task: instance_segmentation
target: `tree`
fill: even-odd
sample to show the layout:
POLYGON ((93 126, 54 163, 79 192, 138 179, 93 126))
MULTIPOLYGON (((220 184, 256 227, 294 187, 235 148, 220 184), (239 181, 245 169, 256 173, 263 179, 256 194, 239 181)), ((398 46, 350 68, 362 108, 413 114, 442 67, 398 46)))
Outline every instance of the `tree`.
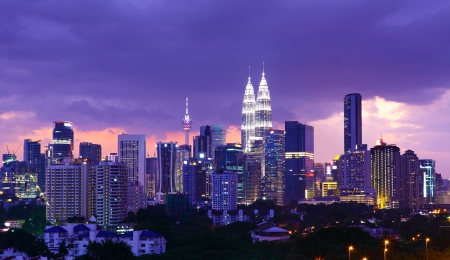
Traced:
POLYGON ((59 243, 58 252, 59 257, 63 257, 67 255, 68 253, 67 245, 66 244, 66 240, 63 240, 63 241, 59 243))
POLYGON ((134 259, 135 257, 132 252, 131 248, 127 243, 122 241, 118 242, 114 242, 110 239, 99 242, 95 242, 90 241, 87 247, 87 253, 76 259, 86 259, 93 260, 100 259, 98 260, 105 259, 117 260, 128 259, 134 259))

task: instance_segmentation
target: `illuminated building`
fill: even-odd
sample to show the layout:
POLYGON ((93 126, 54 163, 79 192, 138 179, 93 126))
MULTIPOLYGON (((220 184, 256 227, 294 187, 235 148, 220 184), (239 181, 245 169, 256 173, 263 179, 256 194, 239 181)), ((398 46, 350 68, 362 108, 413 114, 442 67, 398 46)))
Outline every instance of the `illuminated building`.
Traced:
POLYGON ((136 214, 140 208, 146 209, 147 205, 146 198, 146 194, 143 186, 141 185, 140 185, 139 181, 128 181, 127 184, 127 212, 132 212, 136 214))
POLYGON ((226 133, 223 129, 221 124, 213 124, 211 127, 211 144, 210 151, 212 156, 210 157, 215 158, 215 151, 216 147, 226 145, 226 133))
POLYGON ((238 202, 243 202, 245 198, 244 181, 245 181, 244 174, 244 168, 245 160, 244 155, 241 144, 232 143, 228 143, 228 144, 221 146, 216 147, 215 154, 215 172, 224 171, 231 171, 237 174, 237 194, 238 202))
POLYGON ((427 204, 431 204, 435 203, 435 161, 430 159, 423 159, 419 160, 419 166, 420 170, 423 175, 423 193, 424 203, 427 204))
POLYGON ((123 134, 118 136, 118 161, 126 164, 129 170, 128 180, 132 182, 139 181, 139 183, 143 188, 146 187, 146 170, 145 166, 146 154, 146 135, 133 135, 123 134))
POLYGON ((95 167, 96 185, 96 219, 98 224, 104 227, 111 226, 116 226, 127 217, 127 199, 128 168, 124 163, 118 162, 109 162, 103 161, 98 163, 100 164, 95 167))
POLYGON ((46 190, 45 195, 47 203, 46 210, 46 217, 49 222, 60 221, 64 222, 71 217, 83 217, 87 218, 88 204, 87 178, 88 172, 88 165, 80 159, 74 159, 70 157, 65 157, 64 159, 58 162, 54 162, 49 165, 46 170, 46 190))
POLYGON ((54 126, 52 144, 52 160, 61 160, 65 157, 69 157, 73 158, 74 140, 73 123, 69 121, 55 121, 54 126))
POLYGON ((245 154, 244 165, 244 203, 249 204, 254 202, 261 197, 262 164, 263 144, 263 140, 250 140, 250 143, 248 144, 249 152, 245 154))
POLYGON ((371 157, 371 187, 375 188, 377 199, 377 204, 378 208, 383 209, 397 208, 399 207, 397 198, 398 194, 397 190, 398 186, 397 178, 399 178, 400 170, 400 148, 393 144, 387 145, 382 139, 378 139, 374 147, 370 149, 371 157))
POLYGON ((423 205, 423 175, 419 169, 419 160, 416 154, 412 150, 407 150, 400 158, 400 176, 398 182, 398 195, 400 202, 400 207, 403 208, 405 207, 413 210, 417 210, 422 203, 423 205))
POLYGON ((299 198, 305 198, 306 194, 306 174, 314 173, 314 127, 295 121, 285 121, 285 156, 284 181, 285 188, 284 191, 284 197, 283 201, 285 205, 290 204, 292 200, 298 201, 299 198))
POLYGON ((161 201, 165 199, 165 194, 170 193, 176 193, 176 166, 177 146, 178 146, 176 142, 157 142, 156 146, 157 154, 157 169, 156 188, 156 195, 157 201, 161 201))
POLYGON ((41 154, 41 147, 40 140, 24 139, 24 161, 27 165, 30 171, 35 177, 35 179, 37 175, 37 183, 42 192, 45 192, 45 158, 43 154, 41 154))
POLYGON ((349 152, 362 144, 362 109, 361 102, 362 98, 360 94, 356 93, 352 93, 354 94, 349 94, 344 97, 344 154, 349 152))
POLYGON ((36 180, 34 177, 34 173, 30 173, 28 163, 21 161, 14 160, 3 164, 0 170, 0 175, 1 179, 0 184, 1 194, 5 196, 12 197, 14 196, 20 198, 31 198, 33 199, 37 197, 38 193, 36 180))
POLYGON ((189 198, 192 205, 198 205, 200 201, 206 198, 206 170, 205 166, 202 161, 199 161, 194 158, 189 159, 184 161, 183 172, 183 192, 189 195, 189 198))
POLYGON ((263 138, 265 131, 272 129, 272 116, 271 103, 270 94, 265 76, 264 69, 263 70, 262 77, 257 94, 256 102, 255 119, 255 137, 259 138, 263 138))
POLYGON ((321 197, 327 197, 336 196, 337 184, 337 182, 331 181, 323 181, 325 182, 321 182, 321 197))
POLYGON ((203 160, 207 158, 214 158, 214 153, 213 155, 211 149, 212 137, 211 130, 211 126, 207 125, 205 126, 201 126, 200 129, 200 135, 194 137, 194 142, 193 146, 194 152, 194 158, 201 160, 203 160))
POLYGON ((256 104, 254 90, 249 77, 247 85, 246 85, 244 97, 242 109, 242 116, 241 137, 241 141, 243 148, 244 153, 249 152, 249 145, 250 141, 255 137, 255 116, 256 104))
POLYGON ((267 200, 271 200, 275 201, 277 205, 283 205, 283 174, 285 159, 285 150, 284 146, 285 140, 285 130, 271 130, 266 132, 264 138, 264 147, 263 156, 264 160, 263 163, 264 167, 263 174, 262 194, 263 198, 267 200))
POLYGON ((146 165, 147 185, 146 192, 150 198, 155 198, 156 196, 156 189, 157 169, 157 162, 158 162, 156 157, 148 157, 150 158, 146 158, 146 165))
POLYGON ((339 198, 341 202, 350 202, 363 203, 369 206, 373 206, 376 205, 376 193, 374 188, 344 188, 339 190, 339 198))
POLYGON ((189 131, 192 126, 193 122, 190 118, 189 116, 188 109, 188 97, 186 97, 186 113, 184 118, 182 121, 182 126, 185 132, 185 145, 189 145, 189 131))
POLYGON ((101 145, 99 144, 95 144, 88 142, 80 142, 79 148, 80 158, 87 159, 91 162, 93 166, 98 165, 101 160, 102 156, 102 152, 101 145))
POLYGON ((356 149, 353 149, 346 153, 341 155, 336 163, 337 167, 337 180, 339 189, 344 188, 365 188, 371 187, 370 162, 370 153, 367 149, 367 145, 362 145, 356 149))
POLYGON ((189 145, 178 145, 176 149, 176 168, 175 191, 178 192, 183 192, 183 172, 184 162, 189 160, 191 152, 191 146, 189 145))
POLYGON ((237 201, 238 193, 237 195, 238 175, 231 171, 224 170, 219 172, 213 172, 212 177, 212 210, 233 210, 237 209, 237 201))

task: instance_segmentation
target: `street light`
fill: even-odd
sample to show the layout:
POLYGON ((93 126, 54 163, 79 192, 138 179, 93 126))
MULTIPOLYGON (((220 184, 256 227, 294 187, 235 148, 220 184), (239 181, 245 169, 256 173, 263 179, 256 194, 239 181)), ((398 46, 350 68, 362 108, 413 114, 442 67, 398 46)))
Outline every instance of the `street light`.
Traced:
POLYGON ((429 241, 431 240, 428 238, 426 238, 426 259, 428 260, 428 246, 427 246, 429 241))
POLYGON ((389 242, 390 241, 386 240, 384 242, 385 247, 384 248, 384 260, 386 260, 387 245, 389 242))
POLYGON ((351 251, 354 249, 353 246, 350 246, 348 250, 349 250, 349 260, 351 260, 351 251))

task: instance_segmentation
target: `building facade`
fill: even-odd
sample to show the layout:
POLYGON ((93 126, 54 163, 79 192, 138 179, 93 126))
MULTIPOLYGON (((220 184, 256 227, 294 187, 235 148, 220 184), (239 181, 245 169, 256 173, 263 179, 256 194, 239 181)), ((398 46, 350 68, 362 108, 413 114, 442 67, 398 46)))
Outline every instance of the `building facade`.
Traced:
POLYGON ((242 114, 241 137, 241 142, 243 149, 245 153, 249 152, 249 145, 250 141, 255 137, 255 116, 256 104, 254 90, 249 76, 248 81, 245 90, 243 103, 242 110, 242 114))
POLYGON ((128 176, 128 180, 133 182, 135 181, 139 181, 139 185, 146 187, 146 169, 145 165, 146 159, 146 139, 145 135, 133 135, 123 134, 118 136, 118 161, 126 164, 129 172, 128 176))
POLYGON ((213 158, 214 158, 215 154, 215 151, 216 147, 226 145, 226 133, 223 129, 221 124, 214 124, 212 125, 211 126, 211 144, 210 151, 212 156, 210 157, 213 158))
POLYGON ((267 82, 265 78, 265 74, 263 69, 262 78, 259 85, 256 101, 255 120, 255 137, 263 139, 265 132, 272 129, 272 114, 270 94, 267 82))
POLYGON ((353 93, 345 96, 344 99, 344 153, 349 152, 354 149, 358 146, 362 144, 362 107, 361 103, 362 99, 361 95, 358 93, 353 93))
POLYGON ((424 186, 423 178, 423 174, 421 174, 419 167, 419 159, 415 153, 411 150, 407 150, 400 158, 400 166, 399 189, 398 196, 400 200, 400 208, 404 208, 403 207, 415 210, 419 209, 419 206, 424 203, 423 196, 423 184, 424 186))
POLYGON ((52 149, 52 160, 61 160, 66 157, 70 157, 73 158, 74 141, 74 137, 73 124, 71 121, 55 121, 54 124, 52 144, 51 143, 52 149))
POLYGON ((99 144, 95 144, 88 142, 80 142, 79 149, 80 154, 80 158, 87 159, 89 160, 87 161, 91 161, 93 166, 99 165, 99 163, 101 160, 102 156, 102 152, 101 145, 99 144))
POLYGON ((183 192, 189 195, 189 198, 192 205, 198 205, 200 201, 206 198, 206 170, 204 164, 200 161, 194 158, 190 158, 189 160, 185 161, 183 168, 183 192))
POLYGON ((225 171, 218 172, 214 172, 212 175, 212 209, 217 210, 235 210, 237 207, 237 202, 238 196, 237 192, 238 176, 237 174, 231 171, 225 171))
POLYGON ((263 159, 264 168, 262 172, 262 177, 263 181, 262 188, 262 195, 264 199, 269 200, 275 201, 277 205, 283 205, 283 192, 284 188, 283 177, 283 173, 285 162, 285 130, 270 130, 265 132, 263 145, 264 145, 263 155, 264 161, 263 159))
POLYGON ((215 154, 215 172, 226 171, 231 171, 237 174, 237 180, 238 184, 237 191, 238 201, 242 203, 245 199, 245 193, 244 186, 245 178, 244 171, 245 157, 242 148, 241 144, 232 143, 228 143, 227 145, 221 146, 216 147, 215 154))
POLYGON ((157 154, 157 167, 156 190, 156 197, 158 201, 163 201, 165 197, 165 194, 172 193, 176 193, 176 166, 177 146, 178 146, 176 142, 159 142, 156 144, 157 154))
POLYGON ((435 181, 436 177, 435 166, 435 161, 431 159, 420 159, 419 162, 419 166, 420 170, 423 175, 423 192, 424 204, 431 204, 435 203, 435 181))

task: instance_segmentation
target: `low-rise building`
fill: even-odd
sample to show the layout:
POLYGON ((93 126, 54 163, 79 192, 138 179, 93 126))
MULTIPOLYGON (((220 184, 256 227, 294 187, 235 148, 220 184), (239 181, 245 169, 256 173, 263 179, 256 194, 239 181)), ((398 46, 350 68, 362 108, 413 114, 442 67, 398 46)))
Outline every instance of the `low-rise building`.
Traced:
POLYGON ((251 235, 253 243, 257 242, 266 241, 287 241, 291 238, 290 237, 289 231, 275 226, 262 230, 257 229, 253 231, 251 231, 251 235))
POLYGON ((212 219, 214 225, 226 225, 230 224, 234 222, 258 222, 267 221, 274 217, 274 209, 266 210, 257 210, 259 209, 251 210, 244 210, 240 209, 238 210, 222 210, 224 211, 216 210, 208 210, 208 217, 212 219))

